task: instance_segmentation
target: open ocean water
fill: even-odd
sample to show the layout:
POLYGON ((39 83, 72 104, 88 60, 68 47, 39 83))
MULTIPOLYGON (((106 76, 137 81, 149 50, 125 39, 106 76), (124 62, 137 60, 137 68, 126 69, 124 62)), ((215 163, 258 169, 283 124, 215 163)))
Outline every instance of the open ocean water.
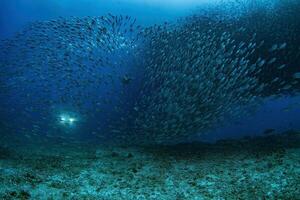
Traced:
POLYGON ((195 200, 252 200, 265 199, 300 200, 300 0, 294 0, 142 0, 0 0, 0 199, 75 200, 195 200))

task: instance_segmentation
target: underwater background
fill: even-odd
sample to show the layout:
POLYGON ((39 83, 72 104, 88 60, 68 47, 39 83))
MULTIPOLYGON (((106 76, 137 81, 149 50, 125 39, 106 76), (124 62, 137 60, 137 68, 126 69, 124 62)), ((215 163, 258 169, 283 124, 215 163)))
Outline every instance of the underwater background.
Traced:
POLYGON ((300 2, 296 0, 170 0, 166 1, 150 0, 75 0, 1 0, 0 8, 0 199, 176 199, 300 199, 300 18, 300 2))

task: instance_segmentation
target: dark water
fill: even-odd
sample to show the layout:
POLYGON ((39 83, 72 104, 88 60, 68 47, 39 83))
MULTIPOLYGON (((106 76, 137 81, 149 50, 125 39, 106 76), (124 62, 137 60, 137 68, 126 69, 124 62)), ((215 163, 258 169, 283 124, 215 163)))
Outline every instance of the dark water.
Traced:
POLYGON ((1 179, 6 185, 0 192, 1 198, 6 199, 194 199, 296 199, 299 195, 299 160, 300 100, 299 95, 300 81, 300 4, 297 0, 217 1, 171 1, 162 3, 158 1, 75 1, 32 1, 16 0, 0 2, 0 49, 0 93, 1 179), (187 174, 194 174, 193 170, 206 172, 212 176, 201 175, 192 182, 187 174), (155 179, 152 189, 158 190, 157 194, 147 195, 149 189, 146 178, 155 179), (156 180, 159 174, 151 175, 151 171, 142 171, 153 167, 163 178, 156 180), (245 171, 231 172, 240 167, 236 160, 242 161, 245 171), (73 173, 70 179, 63 180, 68 167, 73 173), (274 178, 282 172, 286 185, 274 178), (143 180, 141 187, 133 189, 134 181, 143 180), (216 183, 218 178, 228 188, 223 190, 216 183), (83 187, 74 186, 69 181, 74 178, 83 187), (187 177, 175 178, 183 165, 182 173, 187 177), (113 180, 118 182, 97 183, 102 179, 113 180), (103 184, 103 190, 94 188, 98 184, 103 184), (260 182, 271 186, 264 188, 257 183, 260 182), (172 194, 172 187, 178 188, 177 194, 172 194), (132 180, 127 186, 118 183, 132 180), (60 173, 58 184, 54 172, 60 173), (108 166, 98 166, 103 160, 108 166), (215 170, 205 163, 213 163, 215 170), (116 184, 114 188, 108 188, 109 184, 116 184), (199 183, 196 179, 209 181, 199 183), (16 184, 20 189, 15 189, 12 183, 16 184), (84 174, 89 174, 89 178, 84 179, 84 174), (236 180, 240 175, 244 181, 236 180), (231 167, 225 163, 235 163, 231 167), (86 179, 90 184, 83 184, 86 179), (249 184, 257 187, 251 189, 249 184), (233 180, 227 183, 228 177, 233 180), (231 191, 230 187, 238 188, 231 191))

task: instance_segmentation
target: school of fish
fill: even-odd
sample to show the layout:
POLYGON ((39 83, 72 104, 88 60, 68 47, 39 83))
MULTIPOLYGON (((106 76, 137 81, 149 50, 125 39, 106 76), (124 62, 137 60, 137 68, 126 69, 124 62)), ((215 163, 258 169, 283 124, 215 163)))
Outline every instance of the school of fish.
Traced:
POLYGON ((2 119, 12 130, 13 126, 6 120, 13 115, 19 115, 15 119, 23 132, 35 132, 40 135, 47 128, 47 135, 60 129, 57 124, 49 121, 49 115, 56 106, 67 106, 93 122, 92 128, 86 130, 100 140, 108 138, 119 143, 152 144, 175 143, 188 140, 197 134, 201 134, 254 111, 261 103, 265 96, 277 97, 297 92, 299 87, 300 72, 291 69, 295 64, 287 61, 291 56, 296 60, 300 57, 298 45, 290 41, 298 36, 282 37, 273 42, 250 23, 245 23, 246 15, 228 17, 228 13, 215 11, 213 12, 199 12, 174 22, 166 22, 162 24, 145 27, 138 24, 137 19, 127 16, 110 14, 99 17, 69 17, 31 23, 12 37, 1 41, 0 64, 0 90, 2 119))

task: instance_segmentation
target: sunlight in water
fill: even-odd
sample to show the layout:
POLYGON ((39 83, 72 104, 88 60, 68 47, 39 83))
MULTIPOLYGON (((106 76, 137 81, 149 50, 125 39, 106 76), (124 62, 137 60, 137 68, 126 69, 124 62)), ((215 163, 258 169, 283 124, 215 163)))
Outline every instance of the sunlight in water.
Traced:
POLYGON ((142 1, 138 0, 124 0, 119 2, 124 2, 135 3, 151 5, 166 6, 171 7, 169 6, 176 7, 192 7, 200 5, 204 3, 212 3, 218 1, 216 0, 167 0, 163 1, 159 0, 146 0, 142 1))

